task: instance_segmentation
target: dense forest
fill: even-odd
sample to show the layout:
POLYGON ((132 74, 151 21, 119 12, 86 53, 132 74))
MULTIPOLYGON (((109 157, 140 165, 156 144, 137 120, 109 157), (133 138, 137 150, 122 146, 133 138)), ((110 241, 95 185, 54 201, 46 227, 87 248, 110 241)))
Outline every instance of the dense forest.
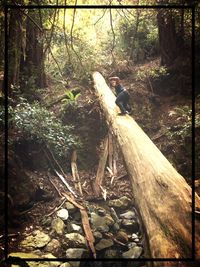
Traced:
POLYGON ((200 257, 199 229, 200 195, 200 89, 200 6, 199 1, 177 0, 109 0, 104 2, 97 0, 93 3, 89 0, 8 0, 0 8, 0 132, 1 143, 0 150, 0 244, 1 266, 58 266, 62 267, 105 266, 164 266, 198 266, 198 259, 194 262, 192 251, 195 248, 195 256, 200 257), (129 105, 118 101, 117 85, 128 94, 129 105), (195 213, 195 247, 192 237, 195 213), (148 261, 152 258, 169 259, 169 261, 148 261), (196 207, 192 201, 192 195, 196 202, 196 207), (192 259, 188 263, 183 259, 192 259))

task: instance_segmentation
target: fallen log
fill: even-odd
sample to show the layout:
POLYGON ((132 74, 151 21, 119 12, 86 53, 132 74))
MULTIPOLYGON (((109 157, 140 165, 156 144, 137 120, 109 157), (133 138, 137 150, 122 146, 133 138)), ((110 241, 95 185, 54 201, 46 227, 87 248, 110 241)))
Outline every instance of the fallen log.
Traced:
MULTIPOLYGON (((128 115, 122 116, 117 115, 119 110, 115 103, 115 96, 107 85, 104 79, 100 73, 94 72, 93 74, 94 86, 105 114, 108 125, 117 140, 123 156, 127 171, 129 175, 134 197, 135 204, 140 214, 145 230, 151 256, 153 258, 178 259, 192 259, 192 210, 191 206, 192 198, 192 190, 185 180, 175 169, 144 132, 138 125, 132 117, 128 115)), ((200 236, 196 235, 196 257, 200 258, 200 236)), ((165 261, 163 262, 155 263, 155 266, 177 266, 177 262, 169 262, 165 261)), ((200 207, 200 198, 195 195, 196 206, 200 207)), ((196 234, 199 229, 199 224, 196 224, 196 234)))

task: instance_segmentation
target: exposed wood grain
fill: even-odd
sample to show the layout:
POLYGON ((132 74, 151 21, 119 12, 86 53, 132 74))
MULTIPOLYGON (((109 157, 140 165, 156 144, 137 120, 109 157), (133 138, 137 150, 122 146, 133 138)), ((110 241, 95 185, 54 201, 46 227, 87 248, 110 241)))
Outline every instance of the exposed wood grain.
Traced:
MULTIPOLYGON (((104 79, 100 73, 94 72, 93 74, 94 86, 105 114, 108 125, 114 134, 117 140, 122 152, 127 171, 129 175, 135 202, 143 222, 146 233, 150 251, 152 258, 192 258, 192 210, 191 206, 192 192, 190 187, 185 180, 175 169, 144 132, 130 115, 118 116, 118 108, 115 104, 115 96, 107 85, 104 79)), ((196 239, 196 256, 200 259, 200 238, 197 234, 196 239)), ((154 266, 177 266, 176 263, 162 262, 154 266)), ((196 206, 200 206, 200 198, 195 194, 195 200, 196 206)), ((199 229, 199 224, 195 226, 199 229)))

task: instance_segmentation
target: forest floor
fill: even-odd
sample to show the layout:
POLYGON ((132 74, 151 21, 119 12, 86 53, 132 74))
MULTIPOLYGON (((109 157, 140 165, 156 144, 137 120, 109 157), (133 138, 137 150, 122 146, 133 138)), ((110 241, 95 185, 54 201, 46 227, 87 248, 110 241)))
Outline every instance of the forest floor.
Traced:
MULTIPOLYGON (((93 232, 95 236, 95 246, 98 253, 97 257, 106 259, 133 257, 142 259, 148 256, 148 248, 142 228, 142 223, 133 202, 133 197, 130 182, 124 166, 122 157, 118 147, 117 174, 112 183, 109 171, 105 171, 105 175, 102 185, 106 193, 106 200, 102 197, 96 198, 94 192, 94 183, 103 139, 107 133, 107 129, 102 112, 92 86, 87 88, 77 83, 72 86, 77 87, 81 90, 81 95, 77 102, 76 108, 71 107, 70 112, 64 112, 63 119, 64 123, 74 123, 77 134, 81 136, 85 146, 78 153, 77 164, 83 192, 83 197, 75 190, 69 165, 65 175, 65 179, 78 196, 75 200, 86 207, 93 232)), ((87 258, 93 256, 88 252, 87 247, 82 239, 83 227, 79 211, 64 198, 61 193, 68 191, 60 178, 51 171, 37 167, 43 160, 44 155, 22 155, 22 151, 18 150, 10 154, 10 158, 13 163, 9 167, 12 182, 11 191, 12 202, 8 211, 9 220, 8 229, 8 253, 19 252, 30 253, 27 257, 50 258, 54 257, 59 258, 78 258, 83 254, 87 258), (68 211, 67 219, 59 215, 58 211, 63 209, 68 211), (75 257, 70 249, 79 248, 75 257), (36 239, 44 239, 44 243, 38 244, 36 239), (72 232, 80 234, 75 237, 69 236, 72 232), (35 167, 30 167, 32 163, 35 167)), ((153 90, 146 81, 136 81, 133 74, 137 69, 128 70, 122 67, 116 74, 125 78, 121 80, 124 86, 129 90, 131 97, 130 103, 133 111, 131 115, 167 158, 186 179, 191 184, 191 138, 183 138, 180 133, 183 124, 188 123, 189 118, 180 112, 185 108, 191 109, 191 97, 172 94, 174 88, 167 88, 163 83, 163 92, 159 92, 162 83, 152 83, 153 90)), ((136 68, 147 68, 159 62, 155 60, 138 66, 136 68)), ((61 107, 60 102, 50 108, 58 114, 61 107)), ((3 231, 0 241, 1 254, 3 255, 3 231)), ((52 88, 49 88, 49 96, 44 100, 56 97, 50 94, 52 88)), ((55 262, 50 266, 61 266, 62 262, 55 262)), ((70 266, 79 266, 79 262, 70 262, 70 266)), ((141 261, 134 266, 145 266, 145 262, 141 261)), ((80 266, 86 266, 83 261, 80 266)), ((44 262, 41 266, 46 266, 44 262)), ((12 255, 19 256, 17 253, 12 255)))

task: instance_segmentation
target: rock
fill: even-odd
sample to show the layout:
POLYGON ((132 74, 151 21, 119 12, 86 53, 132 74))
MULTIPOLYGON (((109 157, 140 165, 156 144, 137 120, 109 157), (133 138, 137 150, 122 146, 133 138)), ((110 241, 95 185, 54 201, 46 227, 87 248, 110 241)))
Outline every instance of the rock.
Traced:
POLYGON ((72 267, 79 267, 81 262, 79 261, 69 261, 69 262, 71 266, 72 267))
POLYGON ((93 233, 93 235, 95 239, 95 241, 100 241, 98 240, 102 239, 102 234, 99 232, 97 231, 93 233))
MULTIPOLYGON (((55 261, 51 261, 53 262, 49 261, 50 264, 50 267, 55 267, 60 266, 61 262, 55 261)), ((49 253, 44 255, 43 254, 43 258, 52 259, 56 259, 56 258, 53 254, 49 253)), ((40 265, 38 266, 43 266, 40 262, 40 265)), ((48 264, 45 266, 49 266, 48 264)))
POLYGON ((137 222, 138 221, 126 219, 123 219, 122 222, 122 226, 128 230, 133 232, 137 232, 139 230, 139 226, 137 222))
POLYGON ((57 216, 64 221, 68 219, 69 215, 68 210, 63 208, 64 209, 59 209, 61 210, 57 211, 57 216))
POLYGON ((77 232, 82 233, 83 231, 82 232, 82 227, 78 225, 72 223, 71 225, 70 225, 73 232, 77 232))
POLYGON ((116 208, 123 209, 128 207, 131 203, 131 201, 128 197, 124 196, 118 199, 110 200, 108 203, 108 205, 116 208))
POLYGON ((52 229, 56 231, 57 234, 62 235, 64 231, 65 224, 64 223, 60 218, 56 218, 55 220, 54 218, 51 224, 52 229))
POLYGON ((99 216, 99 215, 93 212, 91 214, 91 220, 92 228, 95 230, 102 232, 108 232, 109 230, 109 226, 114 225, 115 222, 114 221, 110 215, 103 216, 99 216))
POLYGON ((107 249, 105 252, 104 257, 107 258, 112 258, 113 259, 118 257, 118 251, 113 249, 107 249))
POLYGON ((61 263, 60 267, 72 267, 72 265, 70 263, 66 262, 62 264, 61 263))
POLYGON ((126 234, 127 233, 121 230, 116 234, 116 237, 115 238, 119 241, 123 243, 127 243, 129 238, 128 239, 128 235, 126 234))
POLYGON ((66 242, 69 247, 76 248, 83 248, 87 247, 87 246, 86 242, 85 237, 78 233, 69 233, 71 234, 66 234, 65 237, 66 242))
POLYGON ((96 229, 99 231, 103 233, 108 233, 110 229, 107 225, 102 225, 104 226, 100 226, 96 229))
POLYGON ((128 247, 129 249, 138 245, 134 242, 132 242, 128 244, 128 247))
POLYGON ((137 237, 134 241, 134 242, 138 243, 140 241, 137 237))
POLYGON ((131 237, 133 240, 138 238, 138 235, 134 233, 133 233, 131 237))
POLYGON ((102 208, 99 208, 98 211, 97 211, 100 216, 105 216, 106 214, 106 210, 102 208))
POLYGON ((110 247, 114 244, 112 240, 110 239, 101 239, 100 242, 95 245, 96 250, 102 250, 106 248, 110 247))
POLYGON ((33 235, 28 236, 20 243, 21 247, 28 248, 41 248, 48 244, 50 240, 50 237, 46 234, 38 230, 35 231, 31 234, 33 235))
POLYGON ((111 211, 111 215, 115 222, 120 223, 120 220, 115 210, 113 210, 115 209, 111 207, 110 209, 111 211))
POLYGON ((127 258, 132 259, 139 258, 141 256, 143 249, 141 247, 135 246, 131 248, 128 250, 129 251, 123 253, 122 256, 123 258, 127 258))
MULTIPOLYGON (((19 252, 13 252, 15 253, 10 253, 9 256, 14 257, 25 259, 28 258, 42 258, 55 259, 55 256, 50 253, 43 255, 42 257, 37 255, 33 253, 19 252)), ((61 263, 57 261, 46 261, 48 262, 42 261, 43 262, 39 261, 35 262, 33 261, 29 261, 23 266, 36 267, 41 267, 39 266, 46 267, 56 267, 60 266, 61 263)), ((13 267, 17 267, 22 265, 18 265, 14 264, 10 266, 13 267)))
POLYGON ((47 245, 45 248, 45 250, 49 252, 52 251, 55 253, 60 249, 61 245, 61 243, 56 239, 52 239, 47 245))
POLYGON ((77 211, 77 208, 71 203, 67 201, 65 204, 65 208, 67 209, 69 213, 73 213, 77 211))
POLYGON ((88 250, 81 248, 70 248, 66 250, 66 257, 69 258, 81 259, 82 257, 85 258, 89 256, 88 253, 89 253, 88 250))
POLYGON ((135 219, 136 217, 135 212, 133 211, 128 211, 122 214, 120 214, 120 218, 127 219, 132 220, 130 219, 135 219))
POLYGON ((113 226, 113 230, 116 231, 118 231, 120 229, 120 225, 117 223, 116 222, 113 226))

